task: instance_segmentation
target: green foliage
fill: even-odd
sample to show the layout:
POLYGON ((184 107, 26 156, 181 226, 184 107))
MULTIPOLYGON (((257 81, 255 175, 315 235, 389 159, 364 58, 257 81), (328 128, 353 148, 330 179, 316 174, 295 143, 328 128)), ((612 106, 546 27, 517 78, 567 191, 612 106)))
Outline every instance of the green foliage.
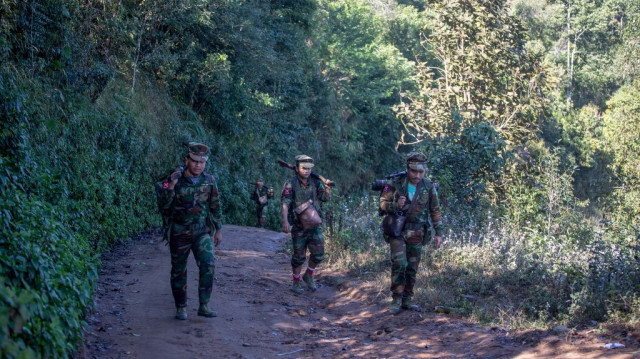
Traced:
POLYGON ((619 5, 623 11, 620 17, 625 25, 623 28, 621 42, 616 50, 616 54, 614 62, 614 67, 619 70, 622 70, 622 75, 625 83, 630 84, 639 77, 640 73, 640 3, 633 1, 622 1, 619 5))
POLYGON ((433 61, 434 57, 428 48, 425 47, 423 43, 424 37, 429 35, 434 19, 434 13, 426 11, 417 11, 416 7, 412 6, 408 6, 396 5, 395 9, 385 11, 381 15, 387 19, 388 29, 385 34, 389 43, 393 44, 403 55, 408 61, 417 61, 423 63, 433 61))
POLYGON ((380 193, 358 193, 358 195, 347 197, 333 196, 332 200, 324 205, 325 217, 326 252, 328 265, 358 274, 370 270, 379 270, 382 263, 385 263, 387 246, 382 237, 379 228, 381 220, 377 212, 377 197, 380 193))
POLYGON ((0 132, 0 180, 3 190, 0 199, 0 213, 2 220, 0 255, 3 299, 0 305, 0 330, 4 338, 1 349, 4 357, 68 357, 80 338, 84 316, 91 306, 100 253, 104 249, 158 223, 152 193, 152 168, 162 165, 162 161, 153 162, 148 154, 156 139, 148 136, 151 130, 127 115, 134 112, 130 103, 116 96, 92 104, 84 98, 41 83, 23 72, 3 69, 0 85, 2 89, 2 124, 0 132))
POLYGON ((470 154, 470 161, 466 165, 472 176, 489 179, 497 177, 500 173, 505 163, 506 151, 506 143, 490 124, 483 122, 470 127, 465 128, 460 135, 461 144, 466 148, 466 152, 470 154))
POLYGON ((632 42, 623 45, 624 32, 629 40, 634 37, 629 32, 635 25, 628 20, 635 18, 637 13, 636 1, 620 0, 547 1, 531 1, 514 1, 513 6, 514 12, 527 26, 530 36, 543 45, 546 59, 555 65, 558 78, 557 86, 563 93, 556 105, 565 108, 579 108, 591 103, 603 109, 607 99, 621 83, 623 73, 614 65, 615 61, 626 64, 627 69, 634 67, 628 55, 634 52, 632 42))
MULTIPOLYGON (((457 291, 523 302, 519 309, 530 319, 600 318, 607 314, 622 318, 638 316, 627 304, 639 300, 629 291, 638 280, 637 255, 638 184, 637 111, 638 5, 628 0, 514 2, 511 16, 504 1, 397 1, 218 1, 192 0, 147 1, 9 0, 0 2, 0 185, 0 218, 2 222, 0 242, 0 328, 2 357, 68 357, 81 331, 83 313, 89 309, 99 254, 106 248, 159 223, 151 184, 183 160, 185 141, 201 141, 213 148, 208 170, 217 178, 227 223, 254 224, 254 210, 248 199, 256 178, 261 177, 279 193, 283 181, 294 174, 275 165, 302 152, 315 157, 318 172, 338 182, 335 199, 327 208, 329 262, 347 269, 380 269, 386 251, 378 232, 374 199, 359 192, 372 179, 402 168, 401 153, 411 148, 426 151, 432 178, 441 184, 440 194, 450 231, 452 247, 427 257, 444 265, 443 277, 433 276, 433 285, 447 286, 455 281, 457 291), (584 215, 586 202, 577 201, 573 194, 592 199, 610 221, 601 226, 584 215), (545 123, 545 143, 535 140, 539 122, 547 116, 548 98, 554 100, 554 119, 545 123), (516 289, 524 285, 531 290, 525 296, 516 289), (529 30, 529 40, 517 16, 529 30), (606 197, 614 185, 620 188, 606 197)), ((270 203, 266 226, 280 229, 278 198, 270 203)), ((476 313, 479 307, 456 296, 446 299, 476 313)))
POLYGON ((607 149, 613 153, 613 169, 620 180, 620 186, 616 193, 617 200, 620 205, 615 207, 615 216, 629 225, 636 223, 640 217, 640 170, 640 145, 638 139, 638 134, 640 130, 640 104, 638 100, 640 93, 640 81, 636 81, 633 85, 622 87, 607 104, 609 108, 604 115, 604 137, 607 149))
POLYGON ((544 116, 546 101, 542 91, 546 85, 544 72, 540 67, 539 60, 526 51, 524 29, 518 19, 508 14, 506 3, 500 0, 480 1, 433 1, 437 18, 434 22, 434 29, 427 40, 439 62, 439 66, 419 65, 419 78, 422 96, 399 108, 399 112, 410 131, 408 135, 417 141, 438 136, 458 136, 466 128, 482 122, 489 122, 508 143, 516 146, 523 139, 529 138, 537 129, 537 121, 544 116))
POLYGON ((579 164, 586 167, 593 164, 595 156, 600 147, 600 139, 602 136, 602 119, 599 109, 592 105, 582 107, 579 112, 568 116, 559 116, 559 120, 562 127, 562 140, 566 147, 573 150, 576 154, 577 159, 579 164))
POLYGON ((0 219, 2 223, 0 235, 0 334, 4 338, 0 344, 0 352, 3 358, 15 358, 68 357, 68 353, 74 350, 80 337, 86 311, 92 304, 92 297, 97 275, 97 258, 85 237, 73 231, 60 219, 66 217, 60 211, 23 186, 19 179, 30 175, 34 181, 46 187, 50 186, 48 178, 16 168, 4 155, 0 159, 0 180, 3 190, 0 195, 0 219))
MULTIPOLYGON (((399 158, 393 149, 400 136, 400 125, 395 118, 391 106, 400 100, 399 93, 416 88, 413 79, 413 65, 390 40, 389 26, 398 26, 397 19, 388 19, 375 12, 367 1, 321 1, 316 21, 321 26, 317 31, 321 70, 335 98, 330 105, 332 112, 317 118, 319 126, 323 127, 317 137, 328 153, 328 159, 333 173, 351 173, 342 179, 342 185, 350 188, 362 185, 361 179, 392 172, 399 158)), ((414 22, 408 26, 407 31, 414 31, 421 16, 404 8, 406 17, 414 22)), ((405 42, 408 46, 416 46, 405 42)))

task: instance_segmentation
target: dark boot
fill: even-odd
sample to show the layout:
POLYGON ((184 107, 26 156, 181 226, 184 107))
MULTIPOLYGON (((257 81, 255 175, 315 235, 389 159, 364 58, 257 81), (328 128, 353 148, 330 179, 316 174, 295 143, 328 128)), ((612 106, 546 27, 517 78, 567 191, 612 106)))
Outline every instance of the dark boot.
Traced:
POLYGON ((417 311, 421 311, 421 307, 414 303, 413 302, 411 298, 412 297, 403 297, 402 299, 402 303, 401 307, 406 310, 417 311))
POLYGON ((210 309, 207 304, 200 304, 197 314, 198 316, 209 317, 207 318, 216 317, 218 315, 216 311, 210 309))
POLYGON ((291 290, 292 291, 297 294, 300 294, 304 291, 301 285, 300 281, 295 281, 294 279, 293 284, 291 290))
POLYGON ((402 298, 400 297, 393 297, 392 301, 389 308, 389 313, 395 315, 399 314, 401 311, 401 304, 402 298))
POLYGON ((176 311, 175 319, 182 320, 186 320, 188 316, 186 307, 178 307, 176 311))
POLYGON ((309 274, 305 272, 305 273, 302 277, 303 280, 311 291, 314 292, 317 290, 317 285, 316 285, 312 275, 309 274))

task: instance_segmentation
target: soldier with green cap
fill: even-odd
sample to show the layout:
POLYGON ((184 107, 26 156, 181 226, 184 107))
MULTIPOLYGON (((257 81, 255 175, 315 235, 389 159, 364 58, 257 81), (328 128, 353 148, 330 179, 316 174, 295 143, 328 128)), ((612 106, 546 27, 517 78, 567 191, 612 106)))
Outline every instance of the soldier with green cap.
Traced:
POLYGON ((185 166, 183 172, 175 171, 163 185, 158 200, 161 208, 169 213, 170 219, 170 237, 169 242, 171 257, 171 272, 170 281, 176 309, 176 319, 187 320, 187 261, 189 252, 193 252, 199 271, 199 285, 198 289, 199 305, 197 315, 205 317, 214 317, 218 314, 209 308, 209 303, 211 295, 214 276, 214 245, 218 246, 222 239, 220 231, 222 227, 221 214, 221 208, 218 190, 214 177, 204 171, 209 154, 209 148, 205 144, 190 142, 188 148, 188 152, 185 156, 185 166))
POLYGON ((291 290, 295 293, 302 293, 301 278, 310 290, 316 292, 317 286, 313 278, 314 271, 324 258, 324 241, 321 224, 304 230, 300 215, 296 210, 305 207, 311 209, 310 203, 321 217, 320 201, 325 202, 329 200, 331 188, 318 179, 311 177, 311 169, 314 165, 313 159, 306 155, 299 155, 295 157, 296 162, 295 167, 296 175, 285 182, 281 197, 282 203, 282 232, 291 233, 293 249, 291 262, 293 275, 293 284, 291 290), (307 248, 310 254, 306 271, 302 277, 301 276, 302 267, 306 260, 307 248))
POLYGON ((266 215, 266 211, 268 203, 268 199, 273 198, 274 196, 273 188, 264 185, 264 180, 261 178, 256 181, 256 185, 254 189, 251 193, 251 198, 254 202, 258 223, 261 228, 264 228, 265 219, 266 215))
POLYGON ((440 246, 442 240, 443 228, 438 196, 436 187, 425 175, 427 168, 425 155, 418 152, 410 152, 406 158, 406 173, 392 178, 390 183, 384 187, 380 198, 379 207, 381 213, 388 214, 402 213, 407 216, 401 236, 395 237, 385 236, 385 241, 389 243, 392 264, 391 275, 391 282, 392 302, 389 309, 392 314, 398 314, 402 309, 413 310, 421 310, 419 306, 413 303, 412 298, 422 251, 422 246, 430 240, 431 233, 430 228, 432 223, 435 230, 435 249, 440 246))

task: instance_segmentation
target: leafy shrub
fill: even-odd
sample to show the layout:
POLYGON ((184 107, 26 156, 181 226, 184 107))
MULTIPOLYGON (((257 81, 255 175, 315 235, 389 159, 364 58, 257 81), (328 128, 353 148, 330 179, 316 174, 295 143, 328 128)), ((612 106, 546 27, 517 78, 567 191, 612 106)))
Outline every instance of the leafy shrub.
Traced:
POLYGON ((68 353, 74 350, 80 336, 86 310, 92 306, 92 297, 96 279, 98 258, 93 254, 86 237, 71 231, 60 219, 63 215, 53 205, 39 199, 37 195, 27 193, 19 182, 20 175, 10 166, 7 158, 0 156, 0 180, 3 190, 0 194, 0 288, 0 334, 4 338, 0 346, 0 353, 3 358, 67 357, 68 353))

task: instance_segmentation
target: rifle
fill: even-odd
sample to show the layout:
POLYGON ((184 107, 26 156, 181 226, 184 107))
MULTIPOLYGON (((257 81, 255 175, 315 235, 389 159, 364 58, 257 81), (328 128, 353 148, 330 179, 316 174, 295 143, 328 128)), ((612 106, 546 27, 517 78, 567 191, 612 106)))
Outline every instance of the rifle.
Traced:
MULTIPOLYGON (((329 187, 335 187, 336 183, 330 180, 329 180, 318 174, 317 173, 311 172, 310 176, 313 178, 320 180, 322 183, 329 187)), ((286 162, 282 160, 277 160, 278 164, 282 167, 288 168, 295 171, 295 166, 286 162)))
POLYGON ((174 180, 179 178, 185 170, 185 166, 184 164, 180 164, 175 167, 173 171, 169 172, 169 174, 168 175, 164 175, 157 180, 157 182, 163 181, 170 182, 174 180), (179 171, 179 174, 175 173, 179 171))
POLYGON ((398 171, 393 173, 386 176, 385 175, 385 179, 380 180, 376 180, 372 183, 371 188, 372 191, 382 191, 386 186, 390 186, 393 187, 393 185, 392 181, 397 177, 403 176, 407 174, 407 172, 405 171, 398 171))

